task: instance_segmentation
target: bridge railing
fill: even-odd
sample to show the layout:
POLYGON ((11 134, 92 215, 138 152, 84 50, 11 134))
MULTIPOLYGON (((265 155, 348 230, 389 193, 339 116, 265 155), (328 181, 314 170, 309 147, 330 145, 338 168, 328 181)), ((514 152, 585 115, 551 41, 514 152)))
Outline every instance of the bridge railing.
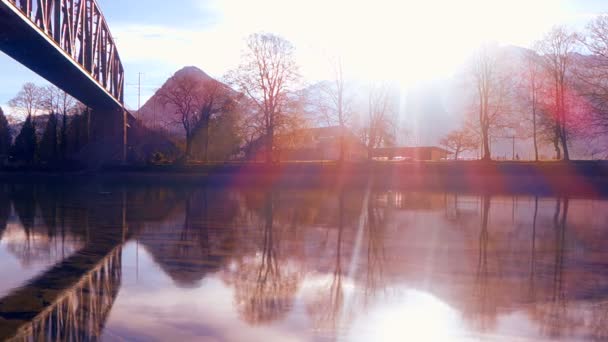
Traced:
POLYGON ((113 38, 111 34, 107 23, 96 1, 92 0, 6 0, 33 23, 41 31, 55 43, 87 72, 120 103, 124 103, 124 70, 113 38))

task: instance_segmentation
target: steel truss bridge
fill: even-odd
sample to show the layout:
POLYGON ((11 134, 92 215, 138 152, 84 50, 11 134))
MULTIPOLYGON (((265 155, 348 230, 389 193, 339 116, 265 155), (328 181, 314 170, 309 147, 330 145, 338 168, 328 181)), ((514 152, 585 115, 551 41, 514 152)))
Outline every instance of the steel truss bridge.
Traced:
POLYGON ((124 70, 115 43, 103 14, 95 0, 0 0, 0 50, 90 107, 96 109, 104 110, 121 109, 124 103, 124 70))
POLYGON ((110 158, 126 161, 128 120, 133 119, 124 108, 124 86, 125 82, 124 69, 114 40, 101 10, 96 0, 0 0, 0 50, 78 100, 92 110, 92 141, 98 141, 97 146, 102 149, 109 143, 122 146, 122 152, 110 158))

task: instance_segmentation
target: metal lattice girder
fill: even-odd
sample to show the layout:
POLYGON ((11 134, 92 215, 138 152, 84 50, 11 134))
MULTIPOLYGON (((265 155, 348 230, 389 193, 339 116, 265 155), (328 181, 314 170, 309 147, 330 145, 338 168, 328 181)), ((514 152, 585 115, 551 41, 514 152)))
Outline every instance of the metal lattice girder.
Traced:
POLYGON ((124 70, 118 54, 116 46, 106 21, 96 1, 92 0, 0 0, 17 10, 36 26, 38 30, 51 40, 67 55, 75 62, 119 103, 124 105, 124 70))

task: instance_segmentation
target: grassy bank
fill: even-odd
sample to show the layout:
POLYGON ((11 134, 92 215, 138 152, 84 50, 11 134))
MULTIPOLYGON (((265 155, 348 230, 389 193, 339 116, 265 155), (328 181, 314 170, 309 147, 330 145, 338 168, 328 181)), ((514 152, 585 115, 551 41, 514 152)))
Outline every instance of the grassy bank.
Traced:
POLYGON ((216 185, 322 187, 333 186, 399 188, 504 193, 520 192, 527 193, 608 195, 608 161, 542 162, 497 162, 463 161, 459 162, 384 162, 362 163, 307 162, 268 165, 260 163, 229 163, 197 165, 114 165, 95 170, 73 169, 65 170, 44 168, 3 170, 0 174, 0 182, 57 182, 86 183, 92 181, 153 184, 209 184, 216 185))

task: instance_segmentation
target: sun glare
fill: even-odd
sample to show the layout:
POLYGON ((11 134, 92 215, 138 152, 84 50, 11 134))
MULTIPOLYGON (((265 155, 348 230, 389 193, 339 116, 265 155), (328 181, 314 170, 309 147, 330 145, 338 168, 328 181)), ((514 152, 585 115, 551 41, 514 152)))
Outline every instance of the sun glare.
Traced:
POLYGON ((354 323, 357 328, 352 331, 355 336, 349 336, 349 340, 358 341, 376 340, 381 341, 417 341, 438 342, 458 340, 460 328, 458 315, 453 309, 435 297, 427 293, 414 290, 407 290, 403 296, 392 300, 390 304, 372 307, 369 314, 354 323))
POLYGON ((367 1, 333 1, 313 0, 303 3, 278 0, 261 0, 256 3, 228 0, 216 3, 216 9, 223 14, 225 29, 232 32, 239 29, 242 36, 255 31, 275 32, 283 35, 297 46, 302 72, 310 79, 327 79, 330 71, 327 60, 332 56, 344 56, 345 71, 353 78, 365 81, 382 80, 396 81, 406 87, 420 81, 448 76, 481 44, 486 41, 527 46, 561 18, 563 9, 559 1, 549 0, 526 1, 472 0, 453 1, 439 0, 416 1, 412 0, 398 1, 387 0, 367 1), (266 8, 273 8, 272 13, 283 14, 279 16, 267 14, 266 8))

